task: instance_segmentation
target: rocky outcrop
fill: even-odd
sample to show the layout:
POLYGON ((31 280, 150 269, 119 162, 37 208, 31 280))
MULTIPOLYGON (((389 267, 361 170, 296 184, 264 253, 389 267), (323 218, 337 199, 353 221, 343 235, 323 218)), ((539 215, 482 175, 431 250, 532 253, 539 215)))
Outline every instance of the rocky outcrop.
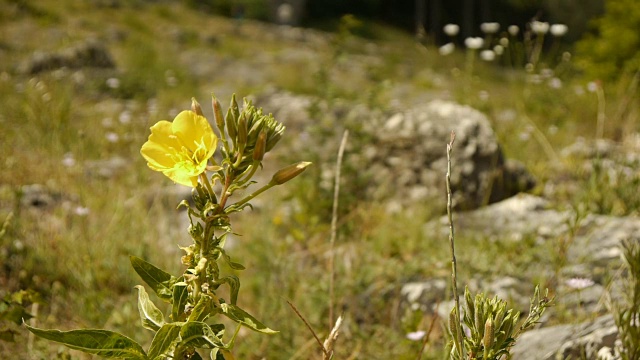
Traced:
POLYGON ((366 199, 378 201, 389 201, 389 209, 399 208, 405 205, 429 201, 435 208, 444 209, 445 189, 444 180, 447 167, 446 144, 449 140, 451 131, 457 133, 452 154, 452 186, 454 190, 454 206, 459 209, 474 209, 486 204, 496 202, 532 188, 535 182, 533 178, 520 163, 506 160, 487 117, 478 111, 469 107, 446 101, 435 101, 409 109, 387 113, 337 101, 330 106, 315 98, 297 96, 285 93, 275 93, 258 98, 256 104, 274 113, 275 118, 287 125, 289 133, 293 132, 291 150, 304 152, 314 148, 322 160, 320 164, 327 187, 331 187, 338 142, 344 129, 349 129, 351 133, 343 174, 343 183, 348 188, 350 182, 358 182, 358 190, 366 199))
POLYGON ((575 325, 560 325, 533 330, 523 333, 511 351, 514 359, 546 360, 567 359, 598 359, 598 355, 602 349, 614 348, 618 332, 613 317, 609 315, 599 317, 595 320, 575 325))
MULTIPOLYGON (((521 194, 474 211, 454 213, 454 222, 457 238, 467 237, 482 238, 497 242, 511 242, 532 241, 538 246, 549 246, 553 249, 560 241, 566 245, 565 264, 557 273, 549 273, 545 277, 559 281, 553 288, 557 304, 562 304, 563 311, 575 314, 601 314, 607 310, 607 302, 620 303, 624 297, 621 277, 612 275, 621 265, 621 241, 640 242, 640 217, 621 217, 591 214, 585 215, 576 214, 573 210, 557 210, 547 199, 527 194, 521 194)), ((545 326, 543 319, 541 328, 524 333, 518 340, 513 350, 513 358, 531 360, 579 358, 584 353, 588 359, 597 359, 598 355, 615 348, 615 343, 618 332, 611 314, 580 324, 545 326)), ((483 291, 509 301, 518 310, 526 313, 533 283, 529 279, 541 275, 538 271, 548 271, 535 268, 536 274, 518 274, 521 279, 505 276, 492 281, 482 278, 474 278, 469 281, 469 288, 472 292, 483 291)), ((428 279, 406 284, 401 289, 403 303, 413 309, 433 312, 446 319, 453 303, 442 301, 444 293, 442 283, 446 282, 449 287, 449 279, 428 279)), ((447 239, 449 231, 447 216, 425 224, 424 231, 425 236, 447 239)), ((546 311, 555 311, 553 307, 546 311)))
POLYGON ((85 67, 110 68, 114 68, 115 64, 111 55, 104 44, 95 40, 89 40, 61 50, 56 52, 45 52, 41 51, 35 52, 31 58, 24 62, 19 67, 19 72, 26 74, 33 74, 63 68, 75 69, 85 67))

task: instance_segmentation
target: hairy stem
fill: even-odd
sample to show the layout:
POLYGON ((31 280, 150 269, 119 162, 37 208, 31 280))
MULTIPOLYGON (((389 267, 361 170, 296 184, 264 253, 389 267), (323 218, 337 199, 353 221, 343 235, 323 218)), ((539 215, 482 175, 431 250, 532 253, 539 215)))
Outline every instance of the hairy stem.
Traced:
POLYGON ((446 177, 447 199, 447 213, 449 225, 449 238, 451 254, 452 284, 453 295, 455 304, 456 312, 455 326, 457 328, 455 341, 457 341, 456 347, 458 348, 459 359, 464 359, 464 353, 462 335, 462 330, 460 322, 460 306, 457 285, 457 266, 455 254, 454 237, 454 230, 452 214, 452 204, 451 181, 451 153, 453 144, 455 140, 455 134, 452 130, 451 135, 451 139, 447 146, 447 170, 446 177))

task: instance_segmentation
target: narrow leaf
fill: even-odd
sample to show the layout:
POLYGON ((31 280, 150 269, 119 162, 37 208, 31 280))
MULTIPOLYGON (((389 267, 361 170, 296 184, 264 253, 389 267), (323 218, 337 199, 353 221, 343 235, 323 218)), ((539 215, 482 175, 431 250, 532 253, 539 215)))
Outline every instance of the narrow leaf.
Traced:
POLYGON ((171 301, 172 294, 171 287, 176 280, 173 276, 158 268, 142 259, 134 256, 130 256, 131 263, 134 269, 146 284, 147 283, 162 300, 169 302, 171 301))
POLYGON ((166 353, 173 348, 179 339, 180 330, 182 325, 181 323, 170 323, 168 324, 164 324, 158 331, 154 337, 149 350, 149 359, 153 360, 166 353))
POLYGON ((88 329, 65 331, 40 329, 31 327, 25 324, 28 330, 40 337, 63 344, 70 348, 81 351, 86 353, 93 354, 107 358, 116 358, 138 360, 148 360, 146 353, 138 343, 131 339, 123 335, 111 331, 105 330, 88 329))
POLYGON ((203 322, 187 322, 182 327, 180 333, 182 340, 179 346, 183 347, 186 346, 190 346, 198 348, 205 348, 209 349, 216 348, 225 348, 226 346, 220 338, 215 333, 220 331, 215 331, 207 324, 203 322))
POLYGON ((158 331, 164 324, 164 318, 163 314, 150 299, 146 291, 143 286, 139 285, 134 288, 137 288, 139 292, 138 297, 138 307, 142 325, 145 328, 154 331, 158 331))
POLYGON ((274 334, 279 332, 267 327, 251 315, 237 306, 230 304, 223 303, 221 306, 224 315, 236 322, 246 326, 251 329, 255 331, 267 334, 274 334))
POLYGON ((173 302, 172 309, 172 319, 175 321, 181 321, 185 316, 185 312, 184 312, 188 297, 187 285, 180 283, 173 286, 173 290, 172 301, 173 302))

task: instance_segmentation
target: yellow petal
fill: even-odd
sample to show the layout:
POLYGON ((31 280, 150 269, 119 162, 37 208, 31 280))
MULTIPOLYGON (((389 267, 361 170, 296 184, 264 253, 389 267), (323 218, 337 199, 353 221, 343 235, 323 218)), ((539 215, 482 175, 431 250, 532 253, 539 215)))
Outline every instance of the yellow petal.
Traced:
POLYGON ((204 141, 204 144, 207 148, 207 155, 213 155, 212 148, 215 150, 216 138, 210 125, 207 119, 203 116, 198 115, 192 111, 186 110, 177 115, 172 124, 172 131, 179 139, 183 146, 187 147, 191 152, 195 152, 200 144, 204 141))
POLYGON ((188 161, 184 161, 175 164, 173 168, 167 169, 162 171, 164 175, 168 177, 175 182, 183 185, 188 186, 196 187, 198 182, 198 176, 204 171, 204 167, 200 167, 188 161))
POLYGON ((164 169, 173 167, 176 161, 174 155, 181 147, 177 139, 172 135, 170 122, 164 120, 157 123, 151 127, 151 134, 149 137, 147 142, 141 147, 141 155, 147 160, 149 167, 155 170, 161 171, 164 169))

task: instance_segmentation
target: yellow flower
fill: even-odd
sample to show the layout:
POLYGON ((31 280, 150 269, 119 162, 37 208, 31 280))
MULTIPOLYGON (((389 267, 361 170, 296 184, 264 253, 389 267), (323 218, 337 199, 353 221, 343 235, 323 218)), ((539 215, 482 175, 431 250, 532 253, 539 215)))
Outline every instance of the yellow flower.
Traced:
POLYGON ((164 120, 160 121, 151 127, 151 135, 141 149, 141 154, 147 161, 149 167, 153 170, 161 172, 175 182, 183 185, 196 187, 199 175, 205 172, 208 161, 214 154, 218 140, 206 118, 191 111, 183 111, 171 122, 164 120))

